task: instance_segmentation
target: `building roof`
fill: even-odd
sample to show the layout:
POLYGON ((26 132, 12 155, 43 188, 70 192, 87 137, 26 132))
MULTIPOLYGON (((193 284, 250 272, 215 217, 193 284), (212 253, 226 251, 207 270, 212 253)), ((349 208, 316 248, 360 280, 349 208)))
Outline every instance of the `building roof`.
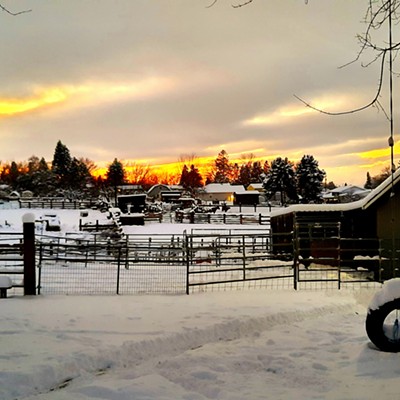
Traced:
POLYGON ((367 196, 360 200, 348 203, 332 204, 297 204, 271 212, 271 217, 275 216, 297 212, 321 212, 344 211, 352 210, 359 208, 364 210, 368 208, 386 193, 390 191, 392 187, 400 182, 400 169, 397 169, 393 175, 389 177, 377 187, 370 192, 367 196))
POLYGON ((246 191, 243 185, 232 185, 228 183, 210 183, 204 187, 205 192, 208 193, 242 193, 246 192, 246 191))

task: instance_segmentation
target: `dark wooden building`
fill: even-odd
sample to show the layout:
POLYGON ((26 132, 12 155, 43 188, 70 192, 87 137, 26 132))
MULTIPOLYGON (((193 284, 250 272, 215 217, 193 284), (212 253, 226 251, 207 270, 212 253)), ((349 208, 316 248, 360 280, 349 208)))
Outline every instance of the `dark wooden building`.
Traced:
POLYGON ((355 202, 340 204, 294 205, 272 213, 271 218, 271 228, 274 253, 294 253, 300 247, 303 251, 303 257, 314 258, 324 256, 341 257, 345 254, 349 258, 359 255, 367 257, 373 257, 378 255, 382 258, 398 259, 400 250, 400 170, 397 171, 363 199, 355 202))
POLYGON ((236 193, 235 191, 234 196, 234 204, 237 205, 255 205, 259 204, 259 199, 260 193, 257 191, 246 191, 244 192, 236 193))

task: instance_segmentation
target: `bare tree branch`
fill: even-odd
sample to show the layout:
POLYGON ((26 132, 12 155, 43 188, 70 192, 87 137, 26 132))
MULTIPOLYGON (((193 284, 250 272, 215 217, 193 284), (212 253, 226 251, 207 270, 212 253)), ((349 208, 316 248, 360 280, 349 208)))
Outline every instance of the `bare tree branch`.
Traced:
MULTIPOLYGON (((366 63, 361 63, 362 67, 367 67, 374 63, 381 58, 380 71, 377 91, 373 99, 364 106, 350 110, 341 112, 328 112, 313 106, 309 103, 295 95, 296 98, 308 107, 314 110, 327 115, 346 115, 362 111, 370 107, 375 106, 383 111, 387 119, 391 120, 379 100, 382 89, 386 56, 389 52, 391 60, 394 52, 394 57, 396 57, 400 49, 400 42, 394 44, 390 43, 385 47, 381 47, 372 41, 372 31, 380 29, 386 21, 393 20, 398 24, 400 21, 400 16, 398 12, 400 5, 400 0, 381 0, 381 4, 377 6, 378 1, 374 0, 369 0, 369 4, 365 16, 364 21, 367 25, 366 32, 362 35, 357 35, 361 47, 355 59, 348 63, 338 68, 343 68, 355 62, 360 60, 361 56, 365 53, 367 49, 374 51, 375 55, 372 59, 366 63)), ((392 75, 393 71, 390 69, 389 73, 392 75)))
POLYGON ((233 8, 240 8, 249 4, 253 2, 253 0, 248 0, 242 3, 240 3, 236 5, 232 5, 233 8))
MULTIPOLYGON (((297 99, 309 108, 324 114, 333 116, 344 115, 355 113, 366 109, 378 103, 381 108, 383 106, 379 103, 379 99, 381 92, 383 84, 384 69, 385 57, 387 53, 387 49, 382 53, 382 57, 380 71, 380 76, 377 91, 374 98, 367 104, 358 108, 346 111, 340 112, 329 112, 318 108, 313 106, 295 94, 294 97, 297 99)), ((387 116, 386 111, 385 114, 387 116)))
POLYGON ((206 7, 206 8, 210 8, 216 4, 218 0, 213 0, 213 2, 207 6, 206 7))
POLYGON ((12 12, 7 8, 1 4, 0 5, 0 10, 4 11, 5 12, 10 15, 15 16, 26 13, 33 11, 31 9, 27 10, 25 10, 17 12, 12 12))

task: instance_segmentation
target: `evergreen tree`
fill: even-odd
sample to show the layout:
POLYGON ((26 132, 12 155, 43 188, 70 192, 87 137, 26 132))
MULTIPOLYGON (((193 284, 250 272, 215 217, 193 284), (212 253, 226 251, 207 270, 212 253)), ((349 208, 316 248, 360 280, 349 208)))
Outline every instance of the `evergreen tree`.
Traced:
POLYGON ((287 158, 283 159, 279 157, 272 162, 268 173, 263 183, 266 193, 270 197, 280 191, 281 197, 281 203, 282 205, 286 203, 286 199, 285 196, 292 200, 296 200, 298 199, 296 187, 296 181, 294 168, 293 163, 288 160, 287 158))
POLYGON ((313 155, 304 155, 301 160, 297 165, 296 169, 297 185, 299 194, 301 197, 303 202, 309 203, 310 202, 316 202, 320 200, 321 193, 323 188, 323 181, 325 177, 325 172, 318 167, 318 161, 314 159, 313 155))
POLYGON ((180 183, 184 188, 189 190, 192 191, 196 188, 203 186, 202 180, 203 181, 202 177, 198 169, 192 164, 189 171, 186 165, 184 165, 181 176, 180 183))
POLYGON ((251 168, 249 163, 246 163, 241 166, 237 183, 245 186, 246 188, 251 182, 251 176, 252 176, 251 172, 251 168))
POLYGON ((229 183, 230 181, 231 174, 232 170, 232 168, 229 161, 229 157, 226 151, 222 150, 218 155, 216 159, 215 160, 215 171, 214 182, 217 183, 229 183))
POLYGON ((188 183, 189 177, 188 179, 189 171, 187 165, 185 164, 182 169, 181 177, 179 183, 182 187, 186 188, 188 187, 188 183))
POLYGON ((59 140, 57 143, 54 153, 52 164, 52 170, 56 175, 58 177, 61 184, 64 185, 68 184, 70 180, 70 171, 72 159, 71 158, 70 152, 66 145, 65 145, 59 140))
POLYGON ((39 162, 38 170, 41 171, 48 171, 49 169, 48 165, 45 159, 42 157, 39 162))
POLYGON ((367 189, 372 189, 372 179, 369 172, 367 172, 366 181, 364 185, 364 188, 367 189))
POLYGON ((252 166, 251 171, 251 183, 256 183, 261 182, 262 179, 261 176, 263 173, 263 169, 260 162, 259 161, 255 161, 252 166))
POLYGON ((192 163, 189 173, 189 179, 191 188, 195 188, 202 187, 203 185, 203 179, 198 169, 192 163))
POLYGON ((71 162, 69 174, 70 178, 69 186, 73 189, 84 189, 86 186, 86 184, 91 177, 88 169, 86 165, 83 161, 73 157, 71 162))
POLYGON ((119 185, 121 185, 125 183, 125 178, 126 174, 122 163, 115 158, 113 162, 108 166, 108 169, 106 175, 106 183, 110 186, 114 187, 114 188, 119 185))

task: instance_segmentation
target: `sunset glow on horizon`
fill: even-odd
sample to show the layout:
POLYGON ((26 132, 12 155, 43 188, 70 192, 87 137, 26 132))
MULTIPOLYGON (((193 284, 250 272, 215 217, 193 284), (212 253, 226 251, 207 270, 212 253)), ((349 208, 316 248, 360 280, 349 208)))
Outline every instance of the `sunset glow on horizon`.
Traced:
MULTIPOLYGON (((97 175, 104 175, 113 159, 126 160, 129 177, 137 176, 139 166, 164 180, 177 181, 183 165, 178 159, 181 154, 196 153, 195 164, 204 178, 222 148, 227 151, 231 163, 241 164, 246 158, 270 163, 277 157, 287 158, 296 164, 305 155, 313 155, 327 174, 327 179, 339 185, 343 183, 363 184, 367 172, 374 176, 389 164, 390 149, 386 147, 389 128, 385 113, 374 107, 339 117, 326 116, 306 105, 332 113, 355 109, 370 102, 376 92, 378 77, 369 54, 363 54, 353 63, 345 64, 359 54, 359 43, 355 39, 366 27, 360 22, 368 7, 363 1, 333 2, 292 2, 289 6, 283 2, 254 1, 239 10, 220 0, 211 8, 208 1, 118 1, 111 8, 107 0, 88 0, 84 2, 58 1, 56 6, 50 1, 36 0, 29 8, 33 11, 13 17, 2 12, 0 52, 3 56, 0 92, 0 158, 3 162, 28 160, 33 154, 51 161, 58 139, 69 148, 73 157, 89 159, 98 164, 97 175)), ((388 111, 388 86, 385 78, 381 86, 380 107, 388 111)), ((394 121, 397 130, 399 92, 394 90, 394 121)), ((396 143, 394 164, 398 164, 400 149, 396 143)))

